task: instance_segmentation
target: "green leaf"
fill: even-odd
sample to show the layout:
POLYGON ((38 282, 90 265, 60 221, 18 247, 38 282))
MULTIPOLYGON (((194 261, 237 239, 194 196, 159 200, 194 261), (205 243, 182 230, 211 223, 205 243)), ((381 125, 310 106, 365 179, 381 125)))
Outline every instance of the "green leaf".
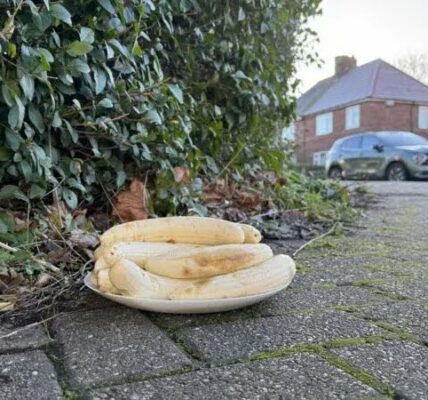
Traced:
POLYGON ((116 180, 116 187, 119 188, 125 183, 127 175, 126 174, 124 171, 120 171, 117 173, 116 180))
POLYGON ((106 73, 100 68, 98 67, 94 67, 94 73, 95 87, 95 91, 97 95, 101 93, 104 89, 106 85, 107 79, 106 73))
POLYGON ((242 21, 246 19, 245 18, 246 16, 244 11, 242 7, 239 8, 238 17, 238 21, 242 21))
POLYGON ((65 202, 71 209, 75 209, 76 208, 78 204, 78 200, 77 196, 72 190, 65 188, 62 191, 62 197, 65 202))
POLYGON ((4 211, 0 210, 0 233, 14 232, 15 230, 15 224, 14 219, 12 215, 6 211, 4 211))
POLYGON ((67 65, 67 66, 71 73, 75 73, 73 74, 78 75, 77 73, 79 72, 84 73, 88 73, 90 72, 90 68, 88 64, 84 61, 78 58, 73 58, 67 65))
POLYGON ((162 120, 159 114, 156 110, 150 110, 145 113, 145 119, 149 122, 157 125, 161 125, 162 124, 162 120))
POLYGON ((17 186, 13 185, 6 185, 1 189, 0 190, 0 200, 9 200, 14 198, 15 199, 22 200, 28 202, 28 197, 24 195, 24 194, 17 186))
POLYGON ((134 44, 132 48, 132 54, 138 56, 142 56, 143 54, 143 52, 138 42, 138 40, 135 40, 134 44))
POLYGON ((183 93, 181 89, 178 85, 174 84, 168 84, 168 87, 170 91, 180 104, 183 104, 183 93))
POLYGON ((20 85, 26 98, 31 101, 34 95, 35 86, 34 79, 31 75, 24 73, 19 80, 20 85))
POLYGON ((94 41, 94 33, 92 29, 85 27, 81 27, 80 32, 80 39, 82 42, 86 42, 92 44, 94 41))
POLYGON ((92 45, 88 43, 76 40, 67 46, 66 51, 70 56, 75 57, 81 56, 86 54, 92 50, 93 46, 92 45))
POLYGON ((0 147, 0 162, 4 162, 10 160, 14 154, 12 150, 6 147, 0 147))
POLYGON ((25 115, 25 108, 18 96, 15 96, 15 100, 16 104, 10 109, 8 116, 8 122, 11 128, 14 129, 21 129, 25 115))
POLYGON ((30 120, 39 132, 42 133, 44 132, 45 128, 43 117, 38 108, 37 108, 32 104, 31 104, 28 111, 29 116, 30 120))
POLYGON ((62 124, 62 120, 58 111, 55 111, 54 116, 52 121, 51 126, 55 128, 59 128, 62 124))
POLYGON ((107 11, 111 14, 116 14, 116 11, 114 7, 110 1, 111 0, 98 0, 98 3, 107 11))
POLYGON ((196 203, 194 203, 190 209, 189 211, 196 213, 199 216, 203 217, 207 216, 208 212, 207 208, 200 204, 196 203))
POLYGON ((44 195, 46 191, 44 188, 36 184, 32 184, 31 186, 29 195, 30 199, 42 198, 44 195))
POLYGON ((113 106, 113 104, 111 100, 107 98, 105 98, 99 102, 98 105, 99 106, 105 108, 112 108, 113 106))
POLYGON ((61 5, 56 3, 56 4, 51 5, 50 8, 51 15, 60 20, 71 26, 72 24, 71 15, 67 9, 61 5))
POLYGON ((16 152, 19 148, 22 141, 22 140, 19 134, 9 129, 6 129, 6 134, 5 132, 6 137, 6 141, 9 146, 12 150, 16 152))

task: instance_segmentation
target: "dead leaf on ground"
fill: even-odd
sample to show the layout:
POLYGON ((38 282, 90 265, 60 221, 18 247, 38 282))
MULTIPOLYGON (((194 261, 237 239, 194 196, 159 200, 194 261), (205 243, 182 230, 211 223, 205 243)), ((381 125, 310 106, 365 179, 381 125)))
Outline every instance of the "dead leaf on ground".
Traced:
POLYGON ((146 191, 144 183, 138 179, 134 179, 131 183, 128 190, 122 192, 117 195, 113 215, 117 216, 125 221, 130 221, 144 219, 148 218, 148 212, 146 196, 146 191))
POLYGON ((97 234, 93 232, 87 232, 81 229, 76 229, 71 232, 70 239, 70 241, 74 246, 79 248, 80 249, 95 248, 99 243, 99 239, 97 234))

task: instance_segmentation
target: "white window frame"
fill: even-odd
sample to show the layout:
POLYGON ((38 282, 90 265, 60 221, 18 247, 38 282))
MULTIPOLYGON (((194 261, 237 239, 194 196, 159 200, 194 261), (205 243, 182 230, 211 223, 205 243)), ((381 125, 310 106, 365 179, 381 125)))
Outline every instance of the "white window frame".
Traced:
POLYGON ((418 115, 418 128, 421 129, 428 129, 428 106, 419 106, 418 115))
POLYGON ((316 135, 318 136, 330 134, 333 132, 333 112, 330 112, 326 113, 320 114, 316 116, 316 135))
POLYGON ((324 166, 326 161, 326 158, 328 151, 320 151, 318 152, 314 152, 312 157, 313 165, 322 166, 324 166))
POLYGON ((346 108, 346 120, 345 127, 346 125, 346 130, 356 129, 360 127, 360 105, 355 105, 346 108))

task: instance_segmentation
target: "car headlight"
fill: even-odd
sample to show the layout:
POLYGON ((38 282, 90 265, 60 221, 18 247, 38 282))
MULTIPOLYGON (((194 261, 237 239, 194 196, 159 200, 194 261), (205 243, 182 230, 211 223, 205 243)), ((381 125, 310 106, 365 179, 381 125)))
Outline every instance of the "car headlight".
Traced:
POLYGON ((413 160, 417 165, 421 165, 425 163, 424 162, 428 160, 428 156, 425 154, 418 154, 414 156, 413 155, 413 160))

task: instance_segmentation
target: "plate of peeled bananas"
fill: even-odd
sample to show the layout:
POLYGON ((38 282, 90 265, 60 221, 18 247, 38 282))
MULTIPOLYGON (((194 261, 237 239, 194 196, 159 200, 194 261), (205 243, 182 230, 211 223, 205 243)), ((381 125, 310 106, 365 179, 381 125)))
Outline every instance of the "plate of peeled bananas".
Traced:
POLYGON ((235 223, 219 219, 188 216, 190 217, 170 217, 139 220, 114 226, 100 236, 100 245, 95 252, 95 267, 85 278, 85 283, 90 289, 111 300, 127 306, 144 310, 167 313, 205 313, 226 311, 254 304, 271 296, 287 287, 295 276, 295 263, 288 255, 273 255, 272 249, 268 245, 260 243, 262 236, 258 230, 249 225, 235 223))

